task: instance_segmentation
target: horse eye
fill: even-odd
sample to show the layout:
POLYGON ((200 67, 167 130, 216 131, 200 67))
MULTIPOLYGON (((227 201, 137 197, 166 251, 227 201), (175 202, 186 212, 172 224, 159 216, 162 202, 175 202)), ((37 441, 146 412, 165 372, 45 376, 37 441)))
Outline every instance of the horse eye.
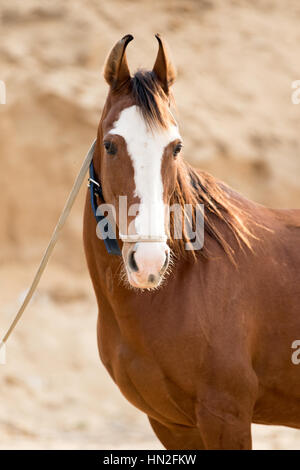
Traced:
POLYGON ((115 155, 117 152, 117 147, 113 142, 109 141, 104 141, 103 144, 107 154, 111 155, 115 155))
POLYGON ((179 154, 182 149, 182 143, 178 143, 175 147, 173 151, 173 156, 175 157, 179 154))

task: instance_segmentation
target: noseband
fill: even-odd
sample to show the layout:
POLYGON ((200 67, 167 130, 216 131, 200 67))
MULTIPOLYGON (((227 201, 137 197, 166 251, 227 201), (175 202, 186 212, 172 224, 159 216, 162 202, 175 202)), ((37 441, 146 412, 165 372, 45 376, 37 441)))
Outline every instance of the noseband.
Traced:
POLYGON ((166 235, 162 236, 150 236, 130 235, 125 235, 120 233, 120 237, 123 242, 126 243, 134 243, 141 242, 139 243, 152 242, 165 243, 168 239, 166 235))
MULTIPOLYGON (((89 175, 88 184, 90 191, 90 195, 91 205, 97 224, 105 218, 105 216, 97 214, 97 196, 105 204, 101 183, 100 181, 97 181, 93 164, 93 160, 92 159, 89 168, 89 175)), ((120 233, 119 235, 121 240, 125 243, 142 243, 149 242, 166 243, 167 239, 168 239, 166 235, 160 236, 151 236, 135 235, 126 235, 120 233)), ((108 253, 116 255, 121 256, 121 252, 119 246, 118 241, 115 236, 110 239, 107 233, 112 233, 111 228, 108 232, 104 231, 103 227, 100 224, 99 228, 108 253)))

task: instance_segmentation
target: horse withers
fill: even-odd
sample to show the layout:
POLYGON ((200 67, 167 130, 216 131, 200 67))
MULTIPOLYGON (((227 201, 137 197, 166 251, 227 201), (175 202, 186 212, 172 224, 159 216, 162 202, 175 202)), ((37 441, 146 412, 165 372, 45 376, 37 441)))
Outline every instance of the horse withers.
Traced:
POLYGON ((109 373, 127 399, 146 414, 156 435, 167 449, 251 449, 251 423, 283 425, 300 429, 300 368, 291 361, 293 342, 300 338, 300 210, 273 210, 249 201, 213 177, 188 165, 181 156, 182 140, 177 123, 170 110, 171 96, 170 88, 175 79, 175 72, 164 41, 157 35, 159 47, 157 57, 152 71, 139 70, 131 77, 126 58, 126 47, 133 38, 129 34, 119 41, 112 50, 105 65, 104 76, 110 88, 100 121, 93 162, 96 178, 101 184, 105 204, 113 207, 116 221, 116 235, 122 251, 122 257, 110 255, 97 235, 97 224, 87 195, 84 218, 84 242, 87 261, 98 303, 99 311, 97 332, 100 356, 109 373), (182 224, 180 218, 186 207, 193 208, 185 226, 193 230, 197 224, 195 215, 197 206, 203 207, 204 241, 199 250, 190 244, 184 227, 182 237, 174 237, 174 229, 182 224), (120 196, 126 199, 129 208, 135 208, 121 224, 120 196), (180 208, 168 219, 166 208, 173 205, 180 208))

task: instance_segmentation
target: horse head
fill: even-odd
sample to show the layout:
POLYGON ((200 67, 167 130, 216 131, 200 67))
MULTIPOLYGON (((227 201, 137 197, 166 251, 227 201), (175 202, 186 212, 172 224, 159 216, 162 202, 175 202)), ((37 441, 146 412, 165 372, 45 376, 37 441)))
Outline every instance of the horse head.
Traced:
POLYGON ((156 36, 159 46, 157 57, 153 69, 149 71, 139 70, 131 77, 126 56, 126 47, 133 37, 127 34, 114 46, 107 59, 104 69, 104 76, 110 88, 99 125, 98 136, 100 161, 98 166, 100 170, 100 176, 105 202, 114 206, 118 223, 119 235, 123 242, 122 254, 128 280, 132 286, 140 288, 155 288, 160 284, 169 265, 168 226, 167 208, 176 185, 177 166, 182 145, 182 141, 177 124, 170 110, 170 88, 175 79, 175 70, 170 60, 166 45, 158 34, 156 36), (126 219, 121 227, 120 220, 124 214, 120 214, 119 203, 119 196, 126 196, 128 209, 126 219))

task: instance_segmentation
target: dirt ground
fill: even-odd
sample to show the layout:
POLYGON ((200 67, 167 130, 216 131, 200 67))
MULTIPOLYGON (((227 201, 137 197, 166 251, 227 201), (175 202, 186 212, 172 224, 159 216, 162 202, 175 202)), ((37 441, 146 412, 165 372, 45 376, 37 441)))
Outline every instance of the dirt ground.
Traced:
MULTIPOLYGON (((174 88, 178 115, 185 146, 185 158, 222 179, 256 201, 276 207, 300 207, 300 140, 299 135, 300 107, 291 103, 291 83, 300 78, 299 49, 300 4, 295 0, 267 0, 219 2, 215 0, 139 0, 34 1, 2 0, 0 6, 0 80, 6 81, 7 103, 0 106, 0 337, 8 326, 29 285, 83 158, 94 136, 107 89, 101 74, 104 59, 113 44, 126 33, 132 33, 136 40, 128 47, 128 58, 132 68, 153 66, 157 48, 153 33, 160 32, 168 39, 174 61, 178 67, 178 80, 174 88)), ((96 304, 84 260, 81 237, 83 200, 87 188, 83 188, 52 259, 33 300, 8 345, 6 366, 0 366, 0 449, 161 449, 144 415, 127 403, 99 361, 96 343, 96 304)), ((253 426, 254 449, 300 449, 300 431, 285 428, 253 426)))

